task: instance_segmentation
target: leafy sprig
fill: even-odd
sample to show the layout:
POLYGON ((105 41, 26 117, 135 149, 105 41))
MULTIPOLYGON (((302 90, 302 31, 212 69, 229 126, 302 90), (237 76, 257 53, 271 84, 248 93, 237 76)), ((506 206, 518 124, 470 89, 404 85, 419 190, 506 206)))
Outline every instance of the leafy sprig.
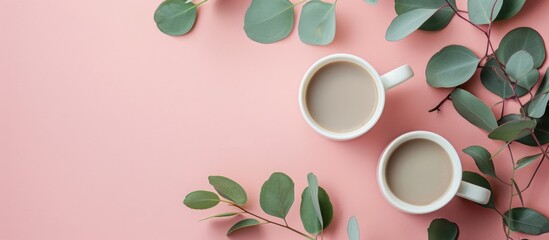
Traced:
MULTIPOLYGON (((435 88, 451 88, 450 93, 434 108, 428 112, 440 111, 443 104, 450 100, 458 113, 470 123, 486 131, 490 139, 504 141, 503 145, 493 154, 481 146, 471 146, 462 150, 473 158, 480 172, 499 181, 510 188, 508 210, 503 213, 494 206, 493 193, 489 202, 482 206, 496 211, 502 217, 506 238, 511 240, 510 231, 534 235, 539 235, 549 232, 549 220, 542 214, 533 209, 525 207, 522 193, 529 188, 540 167, 548 158, 548 146, 544 147, 549 141, 549 115, 546 111, 549 98, 548 71, 541 82, 539 70, 545 60, 546 52, 544 41, 538 32, 531 28, 523 27, 512 30, 504 36, 496 50, 492 41, 492 26, 495 21, 511 18, 522 9, 526 0, 468 0, 468 11, 458 9, 453 0, 413 0, 395 0, 395 8, 398 15, 387 29, 386 39, 390 41, 400 40, 417 30, 439 30, 445 27, 454 15, 465 21, 478 30, 486 37, 485 54, 479 57, 467 47, 455 45, 447 46, 435 54, 427 64, 426 73, 427 84, 435 88), (464 89, 463 84, 471 80, 478 69, 481 69, 480 80, 484 87, 502 99, 494 105, 502 105, 498 120, 491 108, 476 96, 464 89), (507 181, 498 175, 493 161, 505 149, 510 153, 508 157, 512 165, 511 176, 507 181), (521 189, 515 178, 516 171, 526 167, 538 160, 538 164, 527 185, 521 189), (515 142, 538 148, 541 153, 516 159, 512 151, 515 142), (510 101, 516 101, 519 106, 516 113, 507 114, 506 104, 510 101), (513 200, 517 196, 522 207, 513 208, 513 200), (538 90, 533 94, 533 87, 539 83, 538 90), (432 28, 433 24, 440 28, 432 28)), ((471 182, 492 190, 488 181, 479 174, 464 171, 463 180, 471 182)))
MULTIPOLYGON (((329 197, 326 191, 318 185, 318 181, 315 175, 311 173, 307 175, 308 183, 308 187, 303 190, 301 197, 300 214, 303 227, 306 232, 301 231, 289 225, 287 221, 286 217, 294 202, 294 181, 284 173, 274 172, 262 186, 259 199, 262 210, 268 215, 282 220, 282 222, 269 219, 252 212, 245 208, 248 199, 245 191, 241 185, 230 179, 222 176, 209 176, 209 181, 217 193, 201 190, 193 191, 186 196, 183 202, 186 206, 192 209, 200 210, 212 208, 216 206, 220 203, 225 203, 237 209, 237 211, 221 213, 202 219, 202 220, 231 217, 238 215, 248 215, 252 218, 247 218, 236 222, 227 232, 227 236, 238 230, 265 224, 271 224, 291 231, 305 238, 313 240, 323 236, 323 232, 331 223, 333 216, 333 208, 329 197)), ((350 217, 348 231, 349 239, 353 240, 358 239, 359 233, 358 223, 354 217, 350 217)))

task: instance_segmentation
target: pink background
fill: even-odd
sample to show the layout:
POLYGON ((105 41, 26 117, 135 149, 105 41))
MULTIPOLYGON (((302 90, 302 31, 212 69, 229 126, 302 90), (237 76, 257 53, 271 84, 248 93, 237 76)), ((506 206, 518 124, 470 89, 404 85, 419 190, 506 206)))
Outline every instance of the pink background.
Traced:
MULTIPOLYGON (((457 223, 461 230, 461 239, 504 239, 500 217, 494 212, 457 198, 438 212, 420 216, 401 213, 385 202, 377 187, 375 172, 378 157, 386 144, 402 133, 413 130, 429 130, 440 134, 453 143, 460 153, 465 170, 477 171, 473 161, 460 150, 476 143, 494 152, 502 143, 488 140, 485 133, 463 120, 448 103, 439 114, 426 112, 449 92, 430 88, 425 82, 424 69, 430 57, 447 44, 459 44, 471 47, 478 55, 484 51, 485 39, 481 33, 456 17, 447 29, 437 33, 419 32, 397 43, 384 41, 385 30, 395 16, 392 1, 382 1, 375 7, 358 0, 337 2, 337 35, 333 44, 325 47, 308 46, 300 42, 296 30, 290 37, 276 44, 262 45, 248 39, 243 30, 243 17, 250 0, 211 0, 200 8, 196 26, 188 36, 173 38, 158 32, 152 17, 160 1, 71 1, 61 0, 39 1, 3 1, 0 19, 0 170, 0 240, 53 239, 225 239, 224 233, 236 219, 196 222, 205 216, 230 210, 226 205, 203 211, 190 210, 181 203, 185 195, 196 189, 211 189, 207 180, 208 175, 225 175, 241 183, 248 192, 250 209, 260 214, 259 191, 263 182, 275 171, 285 172, 295 180, 297 197, 306 185, 306 174, 313 171, 330 195, 335 209, 334 220, 323 239, 346 239, 346 219, 355 214, 360 222, 363 239, 427 239, 427 227, 433 218, 443 217, 457 223), (322 137, 311 129, 301 117, 297 102, 298 87, 303 74, 312 63, 323 56, 341 52, 352 53, 364 58, 383 73, 408 62, 414 68, 417 76, 388 93, 385 112, 373 130, 356 140, 347 142, 333 142, 322 137)), ((509 29, 529 25, 549 38, 548 16, 549 1, 528 1, 522 12, 512 21, 499 22, 492 33, 497 44, 509 29)), ((525 197, 526 204, 549 217, 549 166, 542 166, 539 175, 525 197)), ((301 239, 297 234, 265 224, 254 230, 235 233, 230 239, 301 239)), ((510 189, 491 180, 497 194, 497 206, 505 210, 510 189)), ((510 166, 506 153, 495 161, 498 173, 508 179, 510 166)), ((475 81, 466 87, 492 103, 498 101, 475 81)), ((299 196, 288 218, 289 224, 302 229, 299 218, 299 196)), ((523 187, 535 168, 531 166, 519 172, 518 182, 523 187)), ((536 150, 519 147, 515 155, 521 157, 536 150)), ((465 1, 458 1, 460 8, 466 9, 465 1)), ((549 239, 543 236, 529 239, 549 239)))

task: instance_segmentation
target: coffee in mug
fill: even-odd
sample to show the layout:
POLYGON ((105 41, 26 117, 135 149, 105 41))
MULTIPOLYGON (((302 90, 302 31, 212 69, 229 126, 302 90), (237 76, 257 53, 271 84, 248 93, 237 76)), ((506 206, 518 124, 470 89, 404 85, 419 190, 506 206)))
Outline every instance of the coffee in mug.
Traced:
POLYGON ((485 204, 489 201, 491 192, 487 189, 461 180, 462 174, 461 162, 456 151, 450 143, 440 135, 425 131, 415 131, 401 135, 390 143, 383 152, 380 158, 378 168, 378 182, 382 193, 388 202, 399 210, 410 213, 419 214, 432 212, 444 206, 456 195, 481 204, 485 204))
POLYGON ((381 77, 368 62, 356 56, 348 54, 333 54, 319 60, 312 65, 306 73, 302 80, 299 92, 299 102, 301 113, 309 125, 317 132, 333 140, 350 140, 363 134, 373 127, 379 119, 383 110, 385 101, 385 91, 407 80, 414 75, 409 65, 404 65, 391 71, 381 77))
POLYGON ((435 142, 425 139, 413 139, 402 143, 399 147, 394 150, 387 161, 386 172, 387 183, 390 190, 396 197, 408 203, 415 205, 428 205, 441 197, 447 192, 452 181, 452 163, 450 157, 442 147, 435 142))
POLYGON ((316 72, 311 78, 306 91, 306 107, 313 120, 319 125, 328 130, 334 132, 342 133, 356 130, 365 124, 373 115, 377 106, 377 88, 374 80, 370 73, 360 66, 351 62, 340 61, 327 64, 316 72))

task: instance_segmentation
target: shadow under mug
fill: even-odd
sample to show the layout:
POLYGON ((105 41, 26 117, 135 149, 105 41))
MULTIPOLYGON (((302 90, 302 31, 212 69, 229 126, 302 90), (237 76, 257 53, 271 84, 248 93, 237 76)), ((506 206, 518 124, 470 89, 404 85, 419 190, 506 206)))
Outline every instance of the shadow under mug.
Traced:
POLYGON ((480 204, 485 204, 489 201, 491 193, 488 189, 463 181, 462 180, 462 168, 460 159, 454 147, 444 138, 436 133, 425 131, 413 131, 402 135, 391 142, 384 150, 380 158, 377 171, 377 180, 382 193, 387 201, 396 208, 404 212, 415 214, 423 214, 432 212, 441 208, 450 202, 456 195, 480 204), (452 170, 452 177, 449 186, 442 195, 432 202, 426 205, 416 205, 403 201, 393 194, 387 182, 387 164, 393 152, 404 143, 408 141, 422 139, 431 141, 441 146, 447 154, 451 162, 452 170))
POLYGON ((370 130, 378 121, 384 109, 385 95, 386 91, 413 77, 414 73, 409 65, 403 65, 381 76, 378 73, 370 64, 363 59, 354 55, 348 54, 334 54, 322 58, 313 64, 306 72, 302 80, 299 91, 299 104, 302 115, 308 124, 317 132, 330 139, 340 141, 353 139, 358 137, 370 130), (327 129, 316 122, 307 109, 307 90, 313 76, 324 67, 331 63, 337 62, 346 62, 356 64, 365 70, 373 80, 375 84, 377 95, 377 102, 372 115, 368 120, 358 128, 347 132, 338 132, 327 129))

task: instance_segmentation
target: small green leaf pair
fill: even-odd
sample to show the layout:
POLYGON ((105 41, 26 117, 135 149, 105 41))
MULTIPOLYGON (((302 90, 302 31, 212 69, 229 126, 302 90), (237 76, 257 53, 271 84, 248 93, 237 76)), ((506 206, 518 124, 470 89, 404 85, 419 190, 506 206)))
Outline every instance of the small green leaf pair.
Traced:
MULTIPOLYGON (((296 5, 288 0, 252 0, 251 4, 246 11, 244 22, 244 29, 248 37, 253 40, 260 43, 273 43, 281 40, 289 36, 293 28, 295 15, 294 10, 296 5)), ((335 10, 335 3, 329 3, 318 0, 311 0, 304 5, 302 10, 298 29, 300 38, 304 43, 312 45, 326 45, 331 43, 335 36, 336 27, 335 10)))
MULTIPOLYGON (((214 187, 218 194, 230 201, 242 207, 247 201, 247 195, 243 188, 239 184, 232 180, 222 176, 211 176, 207 179, 209 179, 210 184, 214 187)), ((221 201, 218 195, 209 191, 200 190, 189 193, 186 197, 183 202, 186 206, 192 209, 208 209, 214 207, 221 201)))

